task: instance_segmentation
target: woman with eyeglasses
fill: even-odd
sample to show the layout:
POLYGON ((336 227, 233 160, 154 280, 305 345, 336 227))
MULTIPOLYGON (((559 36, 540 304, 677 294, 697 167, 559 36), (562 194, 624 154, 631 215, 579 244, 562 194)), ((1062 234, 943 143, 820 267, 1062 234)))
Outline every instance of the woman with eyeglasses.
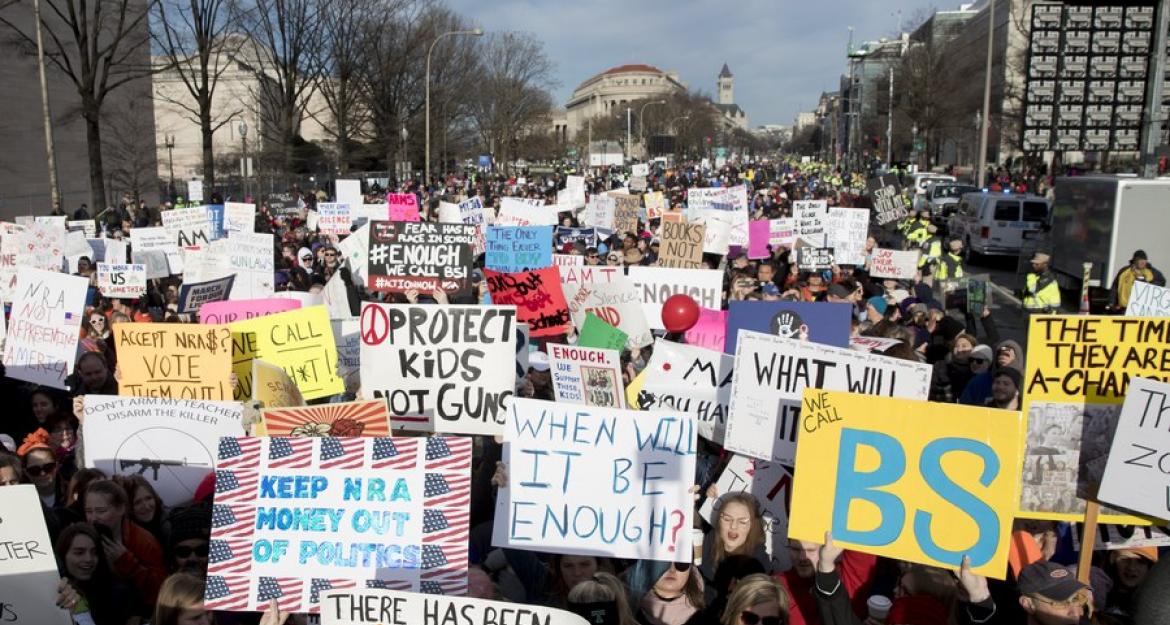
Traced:
POLYGON ((75 523, 65 528, 55 542, 55 551, 62 579, 58 591, 58 605, 75 614, 87 612, 95 625, 123 625, 136 615, 146 614, 145 608, 134 590, 114 577, 101 546, 101 537, 94 527, 87 523, 75 523))
POLYGON ((712 581, 720 563, 731 555, 743 555, 755 557, 765 567, 763 572, 771 572, 771 560, 764 547, 764 527, 759 501, 749 492, 736 492, 723 495, 715 504, 714 528, 704 537, 702 563, 700 568, 705 580, 712 581))
POLYGON ((788 622, 789 598, 785 590, 777 580, 765 574, 755 574, 746 577, 739 582, 729 598, 721 620, 722 625, 784 625, 788 622))

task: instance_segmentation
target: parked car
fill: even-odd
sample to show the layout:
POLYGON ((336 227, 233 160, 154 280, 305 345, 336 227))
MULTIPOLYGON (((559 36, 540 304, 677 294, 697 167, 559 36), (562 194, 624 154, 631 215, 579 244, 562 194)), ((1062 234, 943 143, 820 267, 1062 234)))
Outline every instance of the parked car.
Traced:
POLYGON ((929 185, 924 194, 926 209, 930 211, 933 220, 944 225, 957 206, 963 195, 970 193, 976 193, 981 190, 974 186, 949 182, 937 182, 929 185))
POLYGON ((1039 236, 1050 225, 1051 203, 1046 198, 1037 195, 980 191, 964 194, 948 223, 949 237, 961 239, 969 253, 975 255, 1019 255, 1026 240, 1039 236))

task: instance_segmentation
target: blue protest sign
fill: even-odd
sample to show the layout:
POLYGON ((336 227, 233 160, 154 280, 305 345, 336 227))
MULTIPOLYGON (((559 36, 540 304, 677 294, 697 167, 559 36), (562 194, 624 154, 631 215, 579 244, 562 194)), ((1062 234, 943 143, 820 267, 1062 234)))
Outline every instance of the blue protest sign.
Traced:
POLYGON ((729 306, 728 323, 724 353, 735 354, 738 332, 744 329, 788 338, 814 342, 837 347, 848 348, 851 328, 851 305, 842 303, 771 301, 732 301, 729 306))
POLYGON ((224 238, 227 236, 225 228, 225 205, 221 204, 207 205, 208 216, 211 223, 211 236, 212 240, 224 238))
POLYGON ((532 226, 498 227, 492 226, 487 228, 485 264, 486 268, 498 271, 511 273, 539 269, 552 266, 552 226, 532 226))

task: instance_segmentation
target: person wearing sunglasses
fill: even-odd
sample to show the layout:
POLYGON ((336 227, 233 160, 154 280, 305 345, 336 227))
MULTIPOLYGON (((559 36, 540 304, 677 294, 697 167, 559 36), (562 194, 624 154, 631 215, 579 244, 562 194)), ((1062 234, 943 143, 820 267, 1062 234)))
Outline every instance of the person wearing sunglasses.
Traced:
POLYGON ((790 600, 787 593, 777 580, 765 574, 753 574, 742 579, 736 586, 729 598, 721 621, 721 625, 787 625, 790 600))
POLYGON ((145 614, 146 610, 132 588, 119 580, 113 575, 101 546, 101 537, 95 527, 87 523, 76 523, 64 528, 54 544, 62 579, 58 591, 58 606, 71 611, 88 611, 95 625, 121 625, 128 622, 131 618, 145 614))
POLYGON ((211 522, 211 512, 209 504, 193 504, 187 507, 175 510, 168 518, 169 532, 167 544, 168 565, 172 572, 185 572, 201 577, 205 576, 208 563, 211 522))
POLYGON ((690 562, 674 563, 640 560, 627 573, 632 595, 638 602, 636 620, 643 625, 702 625, 706 623, 704 587, 702 576, 690 562))
POLYGON ((51 443, 51 436, 45 429, 39 429, 27 436, 16 452, 21 459, 25 476, 35 487, 43 505, 50 509, 63 504, 63 486, 58 476, 59 464, 51 443))

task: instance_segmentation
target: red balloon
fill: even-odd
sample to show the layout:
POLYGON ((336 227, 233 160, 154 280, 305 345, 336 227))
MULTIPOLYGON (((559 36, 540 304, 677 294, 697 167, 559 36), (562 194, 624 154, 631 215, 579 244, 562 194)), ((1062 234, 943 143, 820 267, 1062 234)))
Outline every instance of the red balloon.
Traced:
POLYGON ((699 306, 692 297, 684 294, 676 294, 667 299, 663 305, 661 315, 663 325, 668 332, 677 333, 685 332, 693 327, 699 319, 700 313, 699 306))

